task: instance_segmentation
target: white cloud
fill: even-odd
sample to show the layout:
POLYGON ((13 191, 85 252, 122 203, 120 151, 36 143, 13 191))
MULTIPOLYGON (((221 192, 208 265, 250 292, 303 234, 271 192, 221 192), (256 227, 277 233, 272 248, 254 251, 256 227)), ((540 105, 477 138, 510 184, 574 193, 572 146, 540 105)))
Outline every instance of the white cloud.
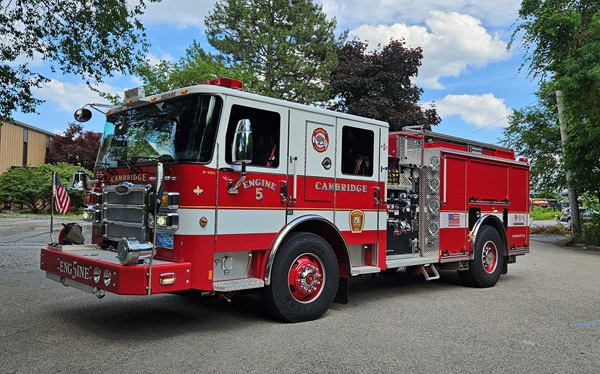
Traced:
POLYGON ((431 10, 438 10, 446 12, 452 11, 469 14, 482 20, 484 24, 494 27, 510 26, 517 18, 517 13, 522 0, 497 0, 493 1, 471 0, 423 0, 419 1, 411 0, 317 0, 323 7, 324 12, 330 17, 335 16, 341 29, 353 28, 361 24, 384 24, 399 23, 420 24, 431 10))
POLYGON ((443 77, 457 77, 471 65, 476 66, 482 66, 490 62, 507 58, 506 42, 502 41, 498 35, 491 36, 477 19, 469 15, 454 12, 430 11, 425 21, 427 27, 421 26, 414 26, 398 23, 388 26, 382 25, 374 26, 364 25, 350 31, 349 33, 369 42, 373 49, 377 44, 386 45, 392 38, 397 39, 404 38, 410 47, 422 46, 423 52, 422 65, 415 83, 426 88, 443 89, 442 84, 438 81, 443 77))
POLYGON ((146 54, 146 61, 148 61, 150 65, 156 65, 160 63, 162 61, 173 61, 174 59, 172 55, 168 53, 164 53, 162 56, 158 57, 151 53, 146 54))
MULTIPOLYGON (((45 100, 50 103, 55 103, 57 111, 68 112, 72 112, 84 105, 90 103, 108 103, 105 99, 101 98, 97 93, 91 90, 83 83, 74 84, 67 83, 52 79, 41 87, 34 89, 36 97, 45 100)), ((124 90, 105 84, 101 84, 95 87, 102 91, 114 94, 120 94, 124 90)))
POLYGON ((512 110, 505 105, 505 100, 488 93, 480 95, 447 95, 442 100, 435 103, 437 112, 442 118, 458 115, 465 123, 471 124, 479 128, 499 128, 508 126, 508 116, 512 114, 512 110))
POLYGON ((144 15, 140 18, 144 24, 157 23, 167 23, 174 24, 180 28, 195 27, 204 28, 204 18, 214 7, 216 0, 166 0, 158 3, 148 3, 144 15))

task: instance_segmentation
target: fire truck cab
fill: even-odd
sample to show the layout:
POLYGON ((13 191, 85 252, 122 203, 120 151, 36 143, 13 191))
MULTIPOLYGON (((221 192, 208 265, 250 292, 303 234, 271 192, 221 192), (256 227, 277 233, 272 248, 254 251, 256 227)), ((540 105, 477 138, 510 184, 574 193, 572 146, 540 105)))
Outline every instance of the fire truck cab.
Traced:
MULTIPOLYGON (((92 221, 92 243, 83 245, 52 244, 41 250, 41 267, 50 279, 97 294, 146 295, 194 290, 229 297, 238 291, 259 290, 269 310, 280 319, 295 322, 320 318, 334 301, 347 302, 349 278, 403 268, 423 274, 427 280, 438 279, 442 269, 456 270, 466 284, 477 287, 492 287, 518 256, 528 252, 529 167, 526 160, 516 160, 511 149, 456 138, 414 128, 389 133, 387 123, 242 92, 240 82, 220 79, 148 97, 137 91, 128 93, 125 104, 106 111, 107 120, 94 172, 94 183, 86 198, 89 205, 83 216, 92 221)), ((78 110, 76 117, 89 120, 89 110, 78 110)))

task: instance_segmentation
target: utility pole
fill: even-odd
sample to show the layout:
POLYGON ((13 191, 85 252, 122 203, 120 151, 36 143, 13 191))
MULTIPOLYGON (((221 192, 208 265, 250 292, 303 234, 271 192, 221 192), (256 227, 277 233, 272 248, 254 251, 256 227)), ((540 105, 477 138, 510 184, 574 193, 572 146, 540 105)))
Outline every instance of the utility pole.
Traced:
MULTIPOLYGON (((580 222, 580 218, 578 206, 578 196, 576 191, 571 184, 573 173, 571 170, 566 170, 566 181, 571 213, 571 227, 574 234, 581 229, 580 222)), ((567 124, 564 115, 564 102, 561 91, 557 89, 556 94, 558 110, 559 125, 564 158, 565 153, 565 148, 568 141, 567 124)))

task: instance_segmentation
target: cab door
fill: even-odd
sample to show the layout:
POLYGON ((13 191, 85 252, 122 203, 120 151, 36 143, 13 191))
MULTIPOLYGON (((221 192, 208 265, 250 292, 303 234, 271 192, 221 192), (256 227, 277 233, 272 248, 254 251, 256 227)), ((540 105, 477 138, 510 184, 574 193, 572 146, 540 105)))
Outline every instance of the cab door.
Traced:
POLYGON ((222 144, 220 154, 219 175, 217 179, 217 220, 215 242, 215 252, 221 252, 257 250, 270 248, 275 237, 286 222, 286 202, 280 194, 287 184, 288 124, 289 110, 285 107, 250 101, 230 96, 224 109, 224 115, 227 122, 224 137, 220 137, 222 144), (232 161, 232 145, 239 120, 249 120, 252 133, 252 161, 246 165, 246 176, 242 177, 241 166, 232 161))
POLYGON ((289 185, 290 205, 288 209, 288 222, 302 215, 313 214, 323 217, 332 222, 334 218, 335 185, 336 175, 335 117, 312 112, 293 109, 290 114, 289 171, 289 185))

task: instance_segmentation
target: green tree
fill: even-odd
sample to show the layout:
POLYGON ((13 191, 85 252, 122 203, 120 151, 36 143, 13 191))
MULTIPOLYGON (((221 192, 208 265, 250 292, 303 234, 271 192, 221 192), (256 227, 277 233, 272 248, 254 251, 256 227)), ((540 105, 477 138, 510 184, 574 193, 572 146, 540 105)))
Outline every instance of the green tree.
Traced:
POLYGON ((221 77, 226 77, 243 81, 245 91, 251 92, 255 91, 256 79, 243 64, 229 64, 228 67, 222 57, 213 55, 205 52, 199 43, 194 41, 190 47, 186 49, 186 55, 176 62, 172 62, 162 60, 154 66, 147 61, 137 67, 137 74, 143 81, 146 94, 152 94, 164 92, 221 77))
POLYGON ((417 76, 422 57, 422 48, 407 48, 404 41, 393 40, 387 45, 369 53, 367 51, 368 43, 355 39, 340 45, 336 48, 339 64, 332 74, 331 89, 336 98, 331 106, 332 109, 388 122, 392 130, 400 130, 405 126, 422 125, 426 126, 437 125, 441 120, 434 107, 422 108, 418 103, 423 90, 412 83, 411 78, 417 76))
POLYGON ((336 57, 334 49, 336 21, 327 19, 320 5, 316 5, 310 0, 218 0, 214 9, 205 19, 207 37, 210 44, 226 57, 228 63, 244 63, 258 79, 257 92, 270 96, 307 104, 322 102, 329 99, 328 84, 331 72, 336 66, 336 57))
MULTIPOLYGON (((523 0, 519 12, 521 22, 513 34, 510 45, 523 33, 521 42, 525 49, 525 64, 529 64, 529 73, 535 78, 545 79, 549 78, 554 90, 561 93, 562 100, 559 104, 566 129, 562 132, 565 137, 563 144, 563 160, 565 167, 572 175, 569 179, 569 187, 579 193, 588 193, 597 194, 595 186, 600 185, 600 171, 594 166, 600 158, 600 152, 595 146, 600 140, 600 108, 597 104, 600 97, 600 3, 596 0, 523 0)), ((570 199, 577 209, 576 193, 571 193, 570 199)), ((577 220, 573 221, 574 231, 579 231, 577 220)))
MULTIPOLYGON (((4 203, 22 205, 28 210, 33 213, 37 213, 50 210, 52 194, 52 171, 57 172, 60 179, 64 186, 68 187, 71 182, 73 174, 78 170, 78 166, 72 165, 65 163, 59 163, 54 165, 48 164, 44 164, 37 167, 21 167, 11 169, 0 175, 0 203, 4 203)), ((72 202, 71 206, 73 210, 79 209, 83 204, 84 191, 69 191, 68 193, 72 202)), ((89 170, 83 169, 83 171, 89 174, 89 170)))
POLYGON ((144 28, 138 18, 144 11, 146 2, 156 2, 161 0, 141 0, 137 1, 111 0, 63 0, 59 1, 16 0, 0 2, 0 33, 4 41, 0 45, 0 118, 10 118, 12 111, 19 110, 25 113, 33 112, 42 101, 34 97, 31 87, 39 87, 49 78, 31 70, 30 63, 35 59, 42 60, 48 63, 52 72, 59 71, 65 74, 71 73, 79 76, 90 86, 103 81, 107 76, 111 76, 117 72, 130 73, 135 65, 143 60, 142 56, 147 47, 145 40, 144 28))
POLYGON ((509 118, 509 126, 503 130, 503 144, 516 150, 517 154, 529 158, 531 165, 531 190, 537 192, 553 192, 560 191, 566 187, 565 173, 563 169, 561 140, 557 115, 555 93, 549 85, 545 84, 540 91, 536 93, 538 100, 536 104, 516 110, 509 118))
POLYGON ((535 78, 543 78, 551 77, 556 89, 563 93, 567 109, 572 123, 584 124, 589 123, 600 123, 600 108, 597 104, 600 99, 600 3, 595 0, 523 0, 518 14, 523 21, 513 33, 511 44, 523 32, 522 44, 526 50, 525 63, 529 64, 529 73, 535 78))

